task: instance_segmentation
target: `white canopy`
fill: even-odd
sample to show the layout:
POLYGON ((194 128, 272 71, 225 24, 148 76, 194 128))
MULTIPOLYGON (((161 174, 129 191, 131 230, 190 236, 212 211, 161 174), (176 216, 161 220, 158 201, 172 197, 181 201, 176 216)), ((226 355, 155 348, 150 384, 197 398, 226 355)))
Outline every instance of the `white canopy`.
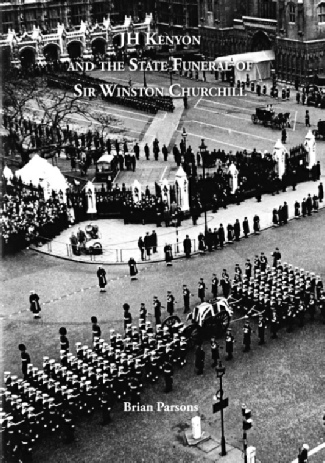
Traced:
POLYGON ((45 199, 49 198, 53 190, 57 192, 62 191, 65 197, 66 190, 68 187, 68 183, 58 167, 52 165, 46 160, 38 155, 36 155, 21 169, 16 171, 15 176, 21 177, 23 184, 29 184, 30 182, 35 186, 41 185, 44 190, 44 195, 45 199))
POLYGON ((115 155, 109 154, 105 154, 103 155, 98 159, 97 163, 109 163, 113 160, 114 156, 115 155))
POLYGON ((5 166, 3 172, 3 177, 8 180, 11 180, 13 177, 13 173, 11 169, 7 166, 5 166))
POLYGON ((240 62, 248 62, 252 63, 252 67, 250 71, 244 70, 240 71, 235 68, 235 80, 246 81, 247 75, 248 74, 251 81, 260 80, 266 79, 271 77, 271 62, 275 60, 275 55, 273 50, 265 50, 257 52, 250 52, 242 54, 237 54, 220 57, 215 60, 217 64, 224 64, 233 62, 235 65, 240 62))

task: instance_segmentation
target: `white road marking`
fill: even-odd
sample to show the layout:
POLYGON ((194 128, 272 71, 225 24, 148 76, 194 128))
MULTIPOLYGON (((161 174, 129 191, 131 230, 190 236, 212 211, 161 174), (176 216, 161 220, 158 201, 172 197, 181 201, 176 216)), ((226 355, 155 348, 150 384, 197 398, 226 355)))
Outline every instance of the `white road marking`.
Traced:
POLYGON ((198 105, 199 105, 203 97, 201 97, 197 102, 194 107, 194 109, 196 109, 198 105))
MULTIPOLYGON (((317 453, 324 448, 325 448, 325 443, 323 443, 319 445, 313 449, 308 451, 308 457, 309 457, 317 453)), ((297 458, 290 463, 298 463, 298 459, 297 458)))
MULTIPOLYGON (((204 140, 208 140, 216 142, 224 145, 229 146, 243 150, 248 148, 228 143, 213 138, 205 137, 204 136, 204 140)), ((203 134, 199 135, 189 132, 187 132, 189 136, 190 135, 196 137, 200 139, 203 139, 202 135, 203 134)), ((178 130, 179 133, 182 133, 182 131, 178 130)))
POLYGON ((160 181, 161 182, 163 180, 165 173, 167 169, 167 166, 166 166, 161 176, 160 181))
MULTIPOLYGON (((194 120, 190 121, 183 121, 183 124, 192 122, 193 123, 199 124, 212 127, 215 128, 221 129, 225 131, 229 131, 240 134, 250 136, 248 137, 252 137, 264 140, 273 142, 274 144, 276 141, 276 140, 263 137, 246 132, 237 131, 230 127, 223 127, 212 124, 207 123, 194 120)), ((203 137, 201 136, 201 138, 205 138, 203 137)))
POLYGON ((205 99, 201 100, 204 101, 212 103, 218 105, 226 106, 231 107, 242 110, 243 111, 248 111, 252 110, 250 108, 246 109, 247 108, 240 107, 233 105, 229 104, 221 103, 217 101, 213 101, 205 99))
POLYGON ((199 110, 212 113, 214 114, 218 114, 225 117, 229 117, 238 119, 251 122, 251 119, 239 117, 240 116, 236 116, 221 112, 215 111, 210 110, 206 108, 199 108, 197 107, 194 109, 199 110))

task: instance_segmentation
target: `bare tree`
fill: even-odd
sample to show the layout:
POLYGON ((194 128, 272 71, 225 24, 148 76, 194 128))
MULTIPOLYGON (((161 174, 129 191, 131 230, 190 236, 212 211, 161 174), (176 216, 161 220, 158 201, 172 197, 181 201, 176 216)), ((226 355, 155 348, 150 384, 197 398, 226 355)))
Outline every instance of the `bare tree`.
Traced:
MULTIPOLYGON (((125 129, 119 119, 102 111, 94 111, 91 102, 76 96, 70 90, 49 87, 46 76, 32 77, 24 77, 18 72, 11 72, 5 76, 3 88, 3 112, 9 126, 14 122, 24 119, 36 119, 38 123, 50 126, 54 134, 62 133, 68 124, 74 123, 86 130, 95 126, 101 137, 106 133, 122 133, 125 129)), ((20 154, 24 163, 28 160, 29 154, 40 148, 32 148, 32 138, 29 132, 12 130, 9 135, 8 146, 20 154)), ((52 157, 66 146, 63 137, 54 136, 54 142, 45 138, 40 149, 43 156, 52 157)))

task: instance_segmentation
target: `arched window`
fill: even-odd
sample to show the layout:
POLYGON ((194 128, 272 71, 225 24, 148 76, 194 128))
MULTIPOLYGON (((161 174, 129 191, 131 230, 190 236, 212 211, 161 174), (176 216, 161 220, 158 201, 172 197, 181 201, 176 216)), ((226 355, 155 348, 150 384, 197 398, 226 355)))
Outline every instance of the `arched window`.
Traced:
POLYGON ((320 23, 324 23, 325 21, 325 2, 318 4, 318 22, 320 23))
POLYGON ((291 3, 289 5, 289 22, 291 23, 295 23, 296 21, 296 8, 295 4, 291 3))

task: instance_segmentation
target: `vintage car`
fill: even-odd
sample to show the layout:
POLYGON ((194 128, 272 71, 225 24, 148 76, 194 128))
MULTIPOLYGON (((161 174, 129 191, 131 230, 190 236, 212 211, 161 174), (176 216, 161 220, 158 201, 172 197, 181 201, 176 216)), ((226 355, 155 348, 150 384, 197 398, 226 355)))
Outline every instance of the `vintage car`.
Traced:
POLYGON ((114 179, 117 173, 118 167, 118 156, 111 152, 111 154, 105 154, 101 156, 98 160, 96 164, 96 181, 101 182, 106 182, 114 179))
MULTIPOLYGON (((190 342, 190 344, 195 344, 199 338, 215 336, 220 336, 225 332, 229 325, 233 312, 226 298, 222 297, 218 297, 207 302, 204 302, 195 306, 191 313, 187 316, 187 320, 192 322, 184 328, 184 334, 190 342)), ((176 323, 180 323, 180 320, 178 316, 170 316, 163 322, 162 326, 172 326, 176 323)))

